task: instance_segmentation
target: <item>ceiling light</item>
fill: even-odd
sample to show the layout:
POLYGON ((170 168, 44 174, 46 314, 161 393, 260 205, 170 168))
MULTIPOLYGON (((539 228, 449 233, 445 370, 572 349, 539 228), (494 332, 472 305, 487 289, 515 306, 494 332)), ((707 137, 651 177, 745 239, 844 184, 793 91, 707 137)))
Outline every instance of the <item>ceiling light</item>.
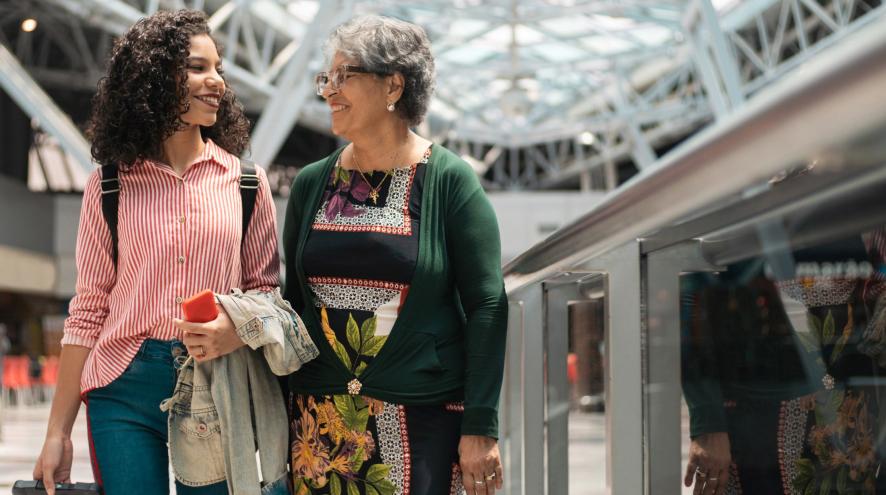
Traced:
POLYGON ((525 116, 530 110, 533 104, 525 89, 519 86, 513 85, 502 93, 499 103, 505 115, 512 117, 525 116))
POLYGON ((27 18, 22 21, 21 26, 21 30, 25 32, 32 32, 36 29, 37 25, 37 21, 32 18, 27 18))
POLYGON ((579 134, 579 139, 582 144, 589 146, 594 143, 596 139, 593 133, 587 131, 579 134))

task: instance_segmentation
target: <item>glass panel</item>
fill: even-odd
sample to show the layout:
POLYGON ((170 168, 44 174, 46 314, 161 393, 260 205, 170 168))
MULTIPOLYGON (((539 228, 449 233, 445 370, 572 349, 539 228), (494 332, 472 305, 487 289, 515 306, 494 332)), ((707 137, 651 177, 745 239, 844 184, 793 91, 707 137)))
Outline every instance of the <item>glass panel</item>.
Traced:
POLYGON ((604 386, 606 318, 605 276, 595 278, 593 283, 584 285, 581 292, 589 298, 570 301, 567 306, 569 339, 567 369, 570 393, 570 406, 568 431, 569 479, 569 495, 606 495, 606 468, 607 464, 605 394, 604 386))
POLYGON ((690 482, 710 487, 726 485, 725 493, 767 494, 798 493, 886 493, 886 476, 879 475, 886 448, 886 305, 886 227, 871 222, 882 217, 884 204, 871 208, 822 209, 822 205, 797 215, 757 224, 732 238, 732 246, 748 246, 747 253, 717 264, 716 272, 691 272, 680 276, 681 371, 685 404, 683 418, 683 474, 690 482))

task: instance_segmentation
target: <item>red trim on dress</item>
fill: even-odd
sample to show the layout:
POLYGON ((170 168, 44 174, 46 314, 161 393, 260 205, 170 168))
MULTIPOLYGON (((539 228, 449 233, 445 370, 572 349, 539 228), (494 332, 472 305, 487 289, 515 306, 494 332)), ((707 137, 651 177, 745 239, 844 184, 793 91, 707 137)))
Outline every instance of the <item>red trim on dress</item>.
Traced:
POLYGON ((403 450, 404 475, 403 484, 403 490, 402 495, 410 495, 411 475, 411 456, 406 418, 405 406, 401 405, 397 405, 400 428, 401 441, 403 450))
POLYGON ((463 488, 459 482, 461 475, 460 467, 458 463, 452 463, 452 470, 450 486, 450 495, 463 495, 464 491, 462 490, 463 488))
POLYGON ((742 495, 743 493, 739 476, 738 469, 737 465, 734 462, 730 464, 730 477, 729 486, 727 486, 727 491, 731 486, 734 490, 731 492, 726 492, 730 495, 742 495))
POLYGON ((792 495, 790 488, 792 485, 792 481, 788 476, 788 472, 785 465, 785 441, 784 443, 786 422, 785 413, 786 401, 782 401, 779 409, 778 430, 777 435, 778 449, 777 447, 778 455, 779 473, 781 478, 783 490, 785 495, 792 495))
POLYGON ((344 285, 356 286, 387 289, 401 291, 409 287, 408 284, 375 280, 335 277, 319 277, 307 277, 308 284, 321 284, 344 285))

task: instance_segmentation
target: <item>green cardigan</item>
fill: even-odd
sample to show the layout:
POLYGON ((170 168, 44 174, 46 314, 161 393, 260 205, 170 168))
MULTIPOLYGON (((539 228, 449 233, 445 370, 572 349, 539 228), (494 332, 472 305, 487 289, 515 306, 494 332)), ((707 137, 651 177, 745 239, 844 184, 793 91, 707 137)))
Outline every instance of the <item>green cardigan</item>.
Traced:
MULTIPOLYGON (((468 164, 443 147, 434 144, 425 174, 419 233, 418 259, 407 299, 383 348, 359 377, 362 387, 360 393, 382 400, 408 405, 433 404, 464 400, 465 407, 461 433, 498 437, 498 403, 503 374, 507 318, 507 302, 501 270, 499 230, 494 212, 475 174, 468 164)), ((338 358, 324 336, 302 264, 305 243, 329 176, 342 148, 328 157, 305 167, 295 178, 287 206, 283 236, 285 264, 285 296, 301 315, 313 339, 320 349, 320 356, 289 377, 290 388, 295 393, 324 395, 348 393, 347 384, 355 377, 338 358)))

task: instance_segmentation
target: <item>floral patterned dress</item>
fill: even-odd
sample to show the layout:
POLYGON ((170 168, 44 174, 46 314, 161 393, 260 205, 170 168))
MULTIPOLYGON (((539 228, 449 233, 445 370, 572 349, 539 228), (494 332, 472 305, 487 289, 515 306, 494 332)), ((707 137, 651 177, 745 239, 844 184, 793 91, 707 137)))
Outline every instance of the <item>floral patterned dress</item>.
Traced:
POLYGON ((881 471, 886 445, 883 426, 886 404, 882 377, 886 372, 886 287, 886 230, 878 229, 853 240, 840 242, 822 249, 810 249, 796 253, 800 273, 804 271, 802 263, 813 263, 815 275, 799 277, 778 284, 784 296, 800 302, 807 308, 808 332, 797 332, 812 368, 820 370, 819 390, 814 393, 782 403, 778 434, 781 474, 786 493, 840 493, 867 494, 886 493, 886 483, 881 471), (841 256, 827 256, 829 250, 841 256))
MULTIPOLYGON (((790 252, 796 267, 791 278, 779 279, 763 272, 761 263, 754 259, 734 264, 714 279, 705 274, 692 275, 684 287, 684 320, 688 322, 684 358, 684 390, 697 401, 705 390, 701 378, 710 377, 719 384, 734 463, 724 495, 886 494, 886 477, 883 462, 886 457, 886 259, 886 227, 865 234, 790 252)), ((707 431, 723 431, 712 426, 702 418, 707 431)))
MULTIPOLYGON (((423 176, 432 149, 428 148, 420 163, 364 176, 335 164, 306 244, 303 259, 309 284, 325 336, 342 363, 358 377, 383 347, 408 294, 417 258, 423 176)), ((428 494, 449 495, 462 492, 457 451, 463 404, 416 406, 391 403, 360 395, 313 396, 296 394, 291 397, 291 452, 295 494, 357 495, 428 494)))

